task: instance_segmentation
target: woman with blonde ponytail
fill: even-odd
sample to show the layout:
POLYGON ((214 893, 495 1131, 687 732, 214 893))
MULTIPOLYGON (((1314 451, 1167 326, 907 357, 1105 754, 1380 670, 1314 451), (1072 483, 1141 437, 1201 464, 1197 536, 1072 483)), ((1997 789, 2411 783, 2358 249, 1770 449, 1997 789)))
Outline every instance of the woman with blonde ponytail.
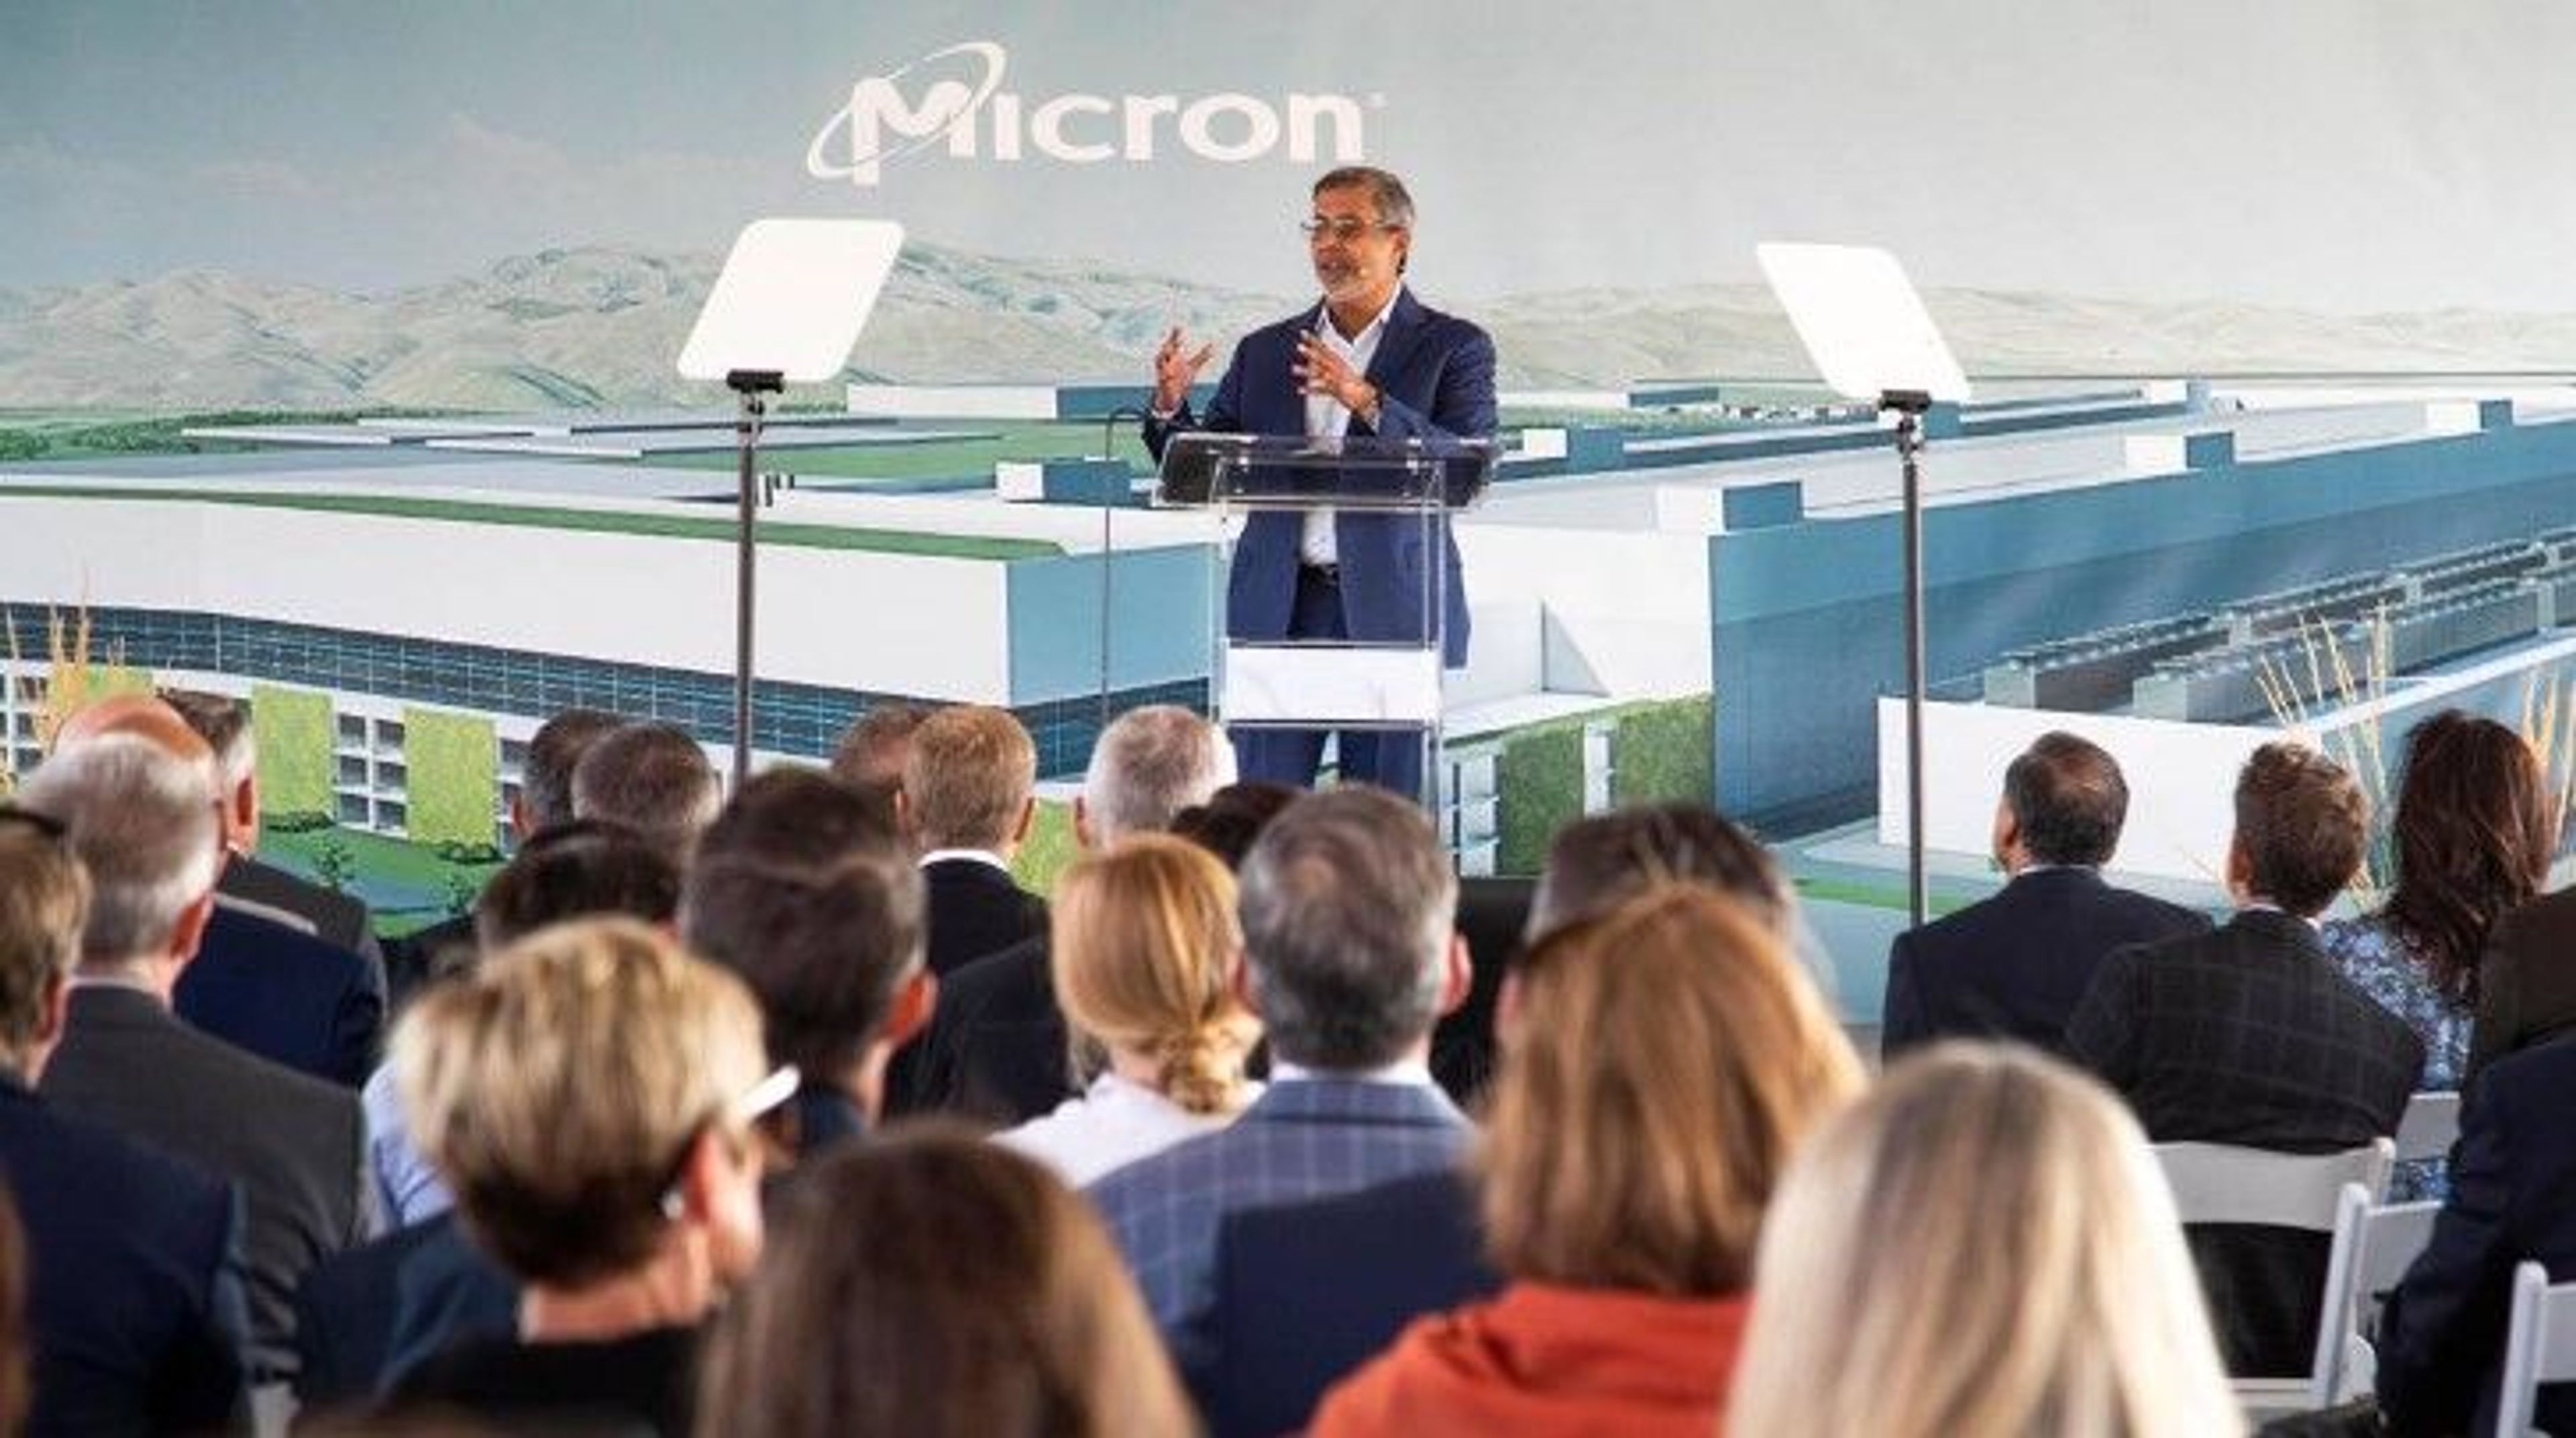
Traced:
POLYGON ((1084 1094, 1047 1115, 1001 1134, 999 1140, 1049 1165, 1076 1188, 1166 1147, 1229 1123, 1260 1091, 1242 1072, 1260 1028, 1235 995, 1235 976, 1243 958, 1234 879, 1219 860, 1191 842, 1148 832, 1081 860, 1064 876, 1052 907, 1051 957, 1053 989, 1076 1039, 1078 1065, 1099 1071, 1084 1094))

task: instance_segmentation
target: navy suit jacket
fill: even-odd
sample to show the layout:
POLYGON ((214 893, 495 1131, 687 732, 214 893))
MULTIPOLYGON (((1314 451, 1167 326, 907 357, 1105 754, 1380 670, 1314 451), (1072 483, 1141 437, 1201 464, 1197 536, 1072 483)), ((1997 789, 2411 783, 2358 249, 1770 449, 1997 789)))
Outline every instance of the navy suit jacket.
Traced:
POLYGON ((2064 1055, 2066 1026, 2105 954, 2124 945, 2209 932, 2210 922, 2195 911, 2108 885, 2093 868, 2067 867, 2025 872, 1988 898, 1897 937, 1890 952, 1880 1052, 1890 1060, 1907 1047, 1949 1037, 2006 1038, 2064 1055))
MULTIPOLYGON (((1353 438, 1442 440, 1491 437, 1496 430, 1495 348, 1478 326, 1421 305, 1407 288, 1400 289, 1365 377, 1382 396, 1374 428, 1354 416, 1347 433, 1353 438)), ((1334 522, 1344 615, 1352 640, 1417 641, 1425 637, 1421 600, 1427 556, 1423 526, 1408 515, 1338 511, 1334 522)), ((1145 442, 1158 460, 1172 434, 1193 430, 1296 437, 1306 434, 1305 399, 1292 372, 1299 337, 1327 321, 1321 306, 1256 331, 1239 342, 1204 417, 1183 409, 1167 421, 1147 420, 1145 442)), ((1286 511, 1252 514, 1236 547, 1228 592, 1228 634, 1239 640, 1287 638, 1296 593, 1302 516, 1286 511)), ((1441 597, 1445 663, 1452 668, 1464 665, 1469 627, 1457 551, 1445 522, 1437 532, 1444 552, 1445 586, 1441 597)))
MULTIPOLYGON (((2562 1039, 2499 1060, 2474 1081, 2450 1164, 2450 1191, 2428 1244, 2392 1298, 2380 1327, 2377 1393, 2394 1433, 2490 1432, 2515 1265, 2525 1260, 2542 1262, 2554 1283, 2576 1278, 2576 1125, 2569 1122, 2566 1095, 2576 1088, 2576 1041, 2562 1039)), ((2545 1386, 2535 1417, 2548 1432, 2576 1433, 2576 1391, 2545 1386)))
POLYGON ((917 1043, 916 1111, 936 1110, 1004 1128, 1044 1115, 1081 1091, 1072 1074, 1069 1029, 1053 995, 1048 936, 1041 934, 962 966, 941 983, 932 1025, 917 1043))
POLYGON ((352 951, 219 901, 194 960, 184 969, 173 993, 173 1007, 190 1025, 256 1055, 309 1075, 354 1088, 363 1085, 376 1063, 386 1013, 382 970, 352 951))
POLYGON ((1203 1414, 1216 1438, 1261 1438, 1305 1428, 1322 1393, 1391 1344, 1411 1320, 1491 1296, 1505 1281, 1484 1258, 1476 1195, 1456 1169, 1440 1169, 1344 1195, 1230 1214, 1219 1225, 1211 1357, 1190 1379, 1203 1414))
POLYGON ((27 1431, 32 1435, 196 1431, 224 1427, 246 1409, 242 1352, 248 1336, 241 1252, 242 1206, 232 1185, 90 1123, 54 1112, 12 1076, 0 1075, 0 1171, 15 1199, 31 1266, 26 1315, 33 1345, 34 1402, 27 1431))

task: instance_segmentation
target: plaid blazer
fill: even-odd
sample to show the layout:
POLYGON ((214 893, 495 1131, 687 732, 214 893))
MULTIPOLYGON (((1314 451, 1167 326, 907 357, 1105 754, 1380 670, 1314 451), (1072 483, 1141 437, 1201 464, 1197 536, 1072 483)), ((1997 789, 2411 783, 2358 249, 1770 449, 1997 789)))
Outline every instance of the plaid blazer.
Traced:
POLYGON ((1466 1116, 1437 1087, 1321 1078, 1275 1082, 1231 1127, 1183 1143, 1111 1173, 1087 1189, 1118 1242, 1178 1365, 1190 1372, 1206 1359, 1216 1240, 1221 1220, 1239 1210, 1341 1193, 1452 1164, 1472 1131, 1466 1116))
MULTIPOLYGON (((2118 949, 2107 957, 2069 1024, 2069 1050, 2123 1094, 2152 1141, 2199 1141, 2294 1152, 2332 1152, 2393 1134, 2424 1063, 2423 1045, 2409 1027, 2341 977, 2308 922, 2277 911, 2247 909, 2214 933, 2118 949)), ((2329 1249, 2325 1234, 2242 1225, 2199 1224, 2187 1233, 2223 1358, 2235 1376, 2276 1376, 2304 1371, 2312 1352, 2329 1249)))

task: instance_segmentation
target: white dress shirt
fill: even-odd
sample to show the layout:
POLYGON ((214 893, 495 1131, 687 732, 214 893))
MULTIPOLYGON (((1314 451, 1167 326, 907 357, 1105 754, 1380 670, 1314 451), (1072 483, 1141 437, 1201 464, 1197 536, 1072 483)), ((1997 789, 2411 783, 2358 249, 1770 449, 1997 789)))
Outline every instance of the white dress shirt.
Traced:
MULTIPOLYGON (((1378 349, 1397 297, 1403 292, 1400 285, 1384 307, 1354 336, 1345 340, 1331 320, 1328 306, 1319 308, 1312 334, 1364 377, 1378 349)), ((1318 507, 1304 513, 1300 545, 1301 563, 1326 567, 1338 562, 1333 509, 1318 507)), ((1330 394, 1308 393, 1305 402, 1305 432, 1309 439, 1339 439, 1346 436, 1352 416, 1350 410, 1330 394)))
MULTIPOLYGON (((1154 1089, 1110 1073, 1103 1073, 1081 1097, 1066 1100, 1050 1113, 994 1136, 998 1141, 1051 1167, 1070 1187, 1081 1188, 1115 1170, 1193 1137, 1227 1127, 1239 1113, 1193 1115, 1154 1089)), ((1246 1084, 1246 1106, 1263 1091, 1259 1083, 1246 1084)))

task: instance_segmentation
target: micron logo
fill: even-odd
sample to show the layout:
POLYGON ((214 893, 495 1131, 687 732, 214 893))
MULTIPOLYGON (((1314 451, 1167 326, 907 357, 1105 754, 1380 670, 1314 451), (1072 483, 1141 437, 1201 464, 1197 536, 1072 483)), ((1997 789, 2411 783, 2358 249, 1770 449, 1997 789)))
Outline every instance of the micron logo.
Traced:
POLYGON ((1256 161, 1283 150, 1291 163, 1364 161, 1364 109, 1360 100, 1337 94, 1287 94, 1279 105, 1233 91, 1203 96, 1060 94, 1035 103, 1000 88, 1008 66, 1007 52, 995 41, 969 41, 942 49, 886 74, 863 77, 854 84, 847 107, 828 118, 809 146, 805 168, 814 177, 870 186, 879 183, 883 164, 944 143, 951 158, 1019 162, 1031 154, 1070 164, 1155 161, 1166 140, 1198 159, 1229 164, 1256 161))

